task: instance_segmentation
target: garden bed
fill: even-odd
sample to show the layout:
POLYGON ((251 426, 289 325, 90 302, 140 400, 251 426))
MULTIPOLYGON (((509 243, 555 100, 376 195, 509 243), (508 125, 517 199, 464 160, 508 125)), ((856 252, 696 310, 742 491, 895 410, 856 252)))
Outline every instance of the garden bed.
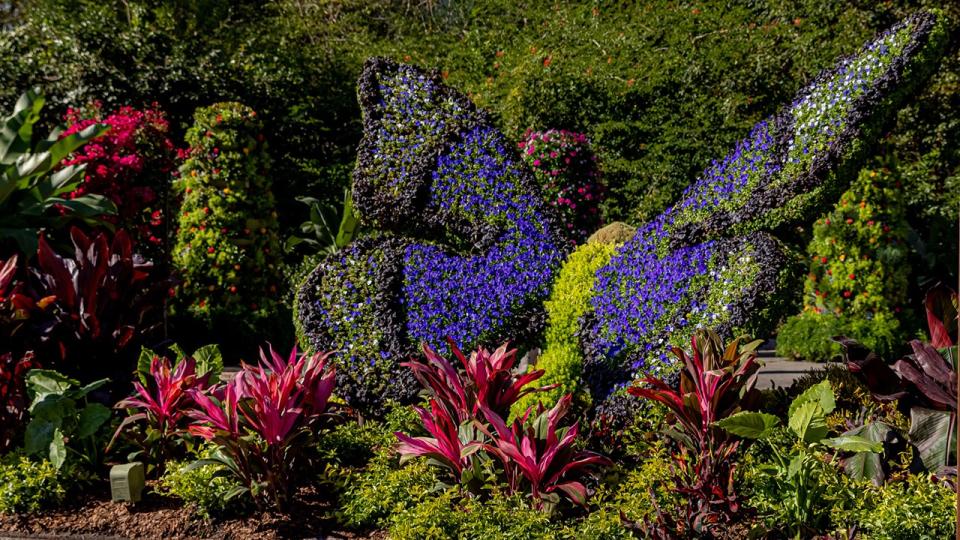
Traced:
POLYGON ((32 538, 38 537, 99 539, 104 538, 147 538, 271 540, 281 538, 321 538, 342 539, 385 538, 383 534, 360 535, 342 530, 334 521, 325 516, 331 507, 329 502, 317 496, 313 489, 302 489, 298 495, 294 507, 287 512, 259 512, 240 517, 205 520, 196 516, 194 510, 175 499, 158 495, 147 490, 142 501, 136 504, 111 501, 106 487, 97 485, 60 508, 29 514, 0 515, 0 539, 7 534, 32 538))

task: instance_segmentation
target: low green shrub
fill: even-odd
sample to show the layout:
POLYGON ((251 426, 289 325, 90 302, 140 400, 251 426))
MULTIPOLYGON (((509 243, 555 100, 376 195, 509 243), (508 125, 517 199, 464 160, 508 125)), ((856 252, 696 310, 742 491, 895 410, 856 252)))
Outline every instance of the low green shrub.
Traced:
POLYGON ((340 497, 340 509, 337 517, 345 526, 353 528, 366 528, 386 526, 392 515, 397 514, 409 509, 430 498, 430 493, 438 482, 433 468, 424 460, 420 459, 411 461, 401 466, 394 447, 385 447, 378 452, 363 471, 357 473, 350 478, 344 491, 340 497))
POLYGON ((956 500, 956 493, 944 484, 934 482, 928 476, 912 476, 901 482, 890 482, 879 488, 873 487, 866 489, 855 511, 865 540, 928 540, 954 538, 956 530, 955 514, 956 500))
POLYGON ((191 507, 197 515, 205 519, 209 519, 234 513, 250 505, 248 494, 234 496, 233 492, 239 489, 240 485, 230 477, 217 474, 224 468, 213 463, 191 468, 189 462, 174 462, 166 464, 166 472, 159 480, 158 489, 160 493, 176 497, 191 507))
POLYGON ((58 476, 58 468, 46 460, 33 460, 19 453, 12 453, 5 456, 0 461, 0 513, 29 513, 61 503, 67 492, 58 476))
POLYGON ((807 249, 810 260, 809 272, 804 285, 804 311, 785 322, 778 335, 777 349, 780 355, 818 361, 828 360, 840 354, 839 346, 829 340, 833 335, 848 335, 884 357, 897 351, 906 334, 905 322, 909 320, 908 299, 910 265, 908 261, 907 226, 900 179, 897 171, 881 168, 862 171, 850 189, 844 194, 831 212, 817 220, 813 227, 814 236, 807 249))
POLYGON ((451 538, 485 540, 490 539, 517 539, 540 538, 575 539, 585 538, 596 539, 611 539, 632 538, 631 534, 621 523, 619 512, 613 507, 600 508, 582 518, 553 519, 547 514, 532 508, 528 500, 520 495, 496 495, 488 500, 461 498, 452 489, 390 518, 389 536, 395 540, 416 539, 444 539, 451 538))

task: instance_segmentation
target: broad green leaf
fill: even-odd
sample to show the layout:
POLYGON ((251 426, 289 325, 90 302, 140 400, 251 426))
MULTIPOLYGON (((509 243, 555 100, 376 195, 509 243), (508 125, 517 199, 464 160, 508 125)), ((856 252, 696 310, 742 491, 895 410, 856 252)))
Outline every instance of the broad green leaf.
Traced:
POLYGON ((794 456, 789 463, 787 471, 787 480, 794 478, 804 467, 805 461, 806 458, 804 454, 799 454, 801 455, 794 456))
POLYGON ((99 403, 90 403, 80 411, 76 432, 76 437, 80 438, 84 438, 92 436, 110 419, 111 415, 110 409, 99 403))
POLYGON ((100 388, 109 383, 110 379, 104 378, 92 382, 76 390, 71 391, 67 394, 74 399, 80 399, 86 397, 91 392, 100 388))
POLYGON ((63 394, 72 386, 78 386, 80 382, 53 370, 37 369, 29 371, 26 376, 26 385, 29 397, 31 395, 31 411, 34 405, 44 399, 47 395, 54 394, 63 394))
MULTIPOLYGON (((859 452, 845 460, 844 464, 845 470, 850 477, 857 480, 870 480, 876 485, 881 485, 885 478, 882 455, 878 453, 866 452, 859 452)), ((892 429, 888 424, 881 422, 874 422, 849 431, 843 434, 844 436, 853 435, 860 436, 870 441, 882 444, 892 429)))
POLYGON ((199 348, 193 353, 193 357, 196 362, 198 376, 208 373, 211 375, 209 379, 211 383, 217 383, 223 368, 223 359, 222 354, 217 344, 209 344, 199 348))
POLYGON ((59 425, 52 422, 33 420, 28 425, 25 434, 25 452, 29 455, 40 455, 45 456, 48 451, 55 432, 59 429, 59 425))
POLYGON ((22 153, 29 152, 33 133, 33 125, 40 119, 40 112, 45 103, 45 98, 34 88, 21 95, 15 106, 13 114, 5 119, 0 127, 0 164, 7 165, 13 164, 22 153))
POLYGON ((878 453, 882 451, 883 447, 882 443, 869 440, 863 437, 852 435, 846 435, 833 438, 822 439, 821 443, 832 448, 844 451, 855 452, 869 452, 878 453))
POLYGON ((797 409, 804 404, 812 402, 818 404, 823 411, 823 415, 828 415, 836 408, 835 399, 833 391, 828 380, 824 380, 816 385, 812 386, 795 398, 789 408, 788 417, 792 417, 797 409))
POLYGON ((753 439, 761 439, 767 437, 774 428, 779 425, 779 420, 776 416, 765 413, 751 412, 741 412, 716 422, 716 425, 733 434, 742 437, 753 439))
POLYGON ((48 394, 44 399, 37 402, 33 406, 30 411, 32 419, 35 420, 54 423, 58 426, 62 424, 64 419, 73 418, 76 413, 76 402, 72 399, 60 394, 48 394))
POLYGON ((61 430, 57 429, 53 434, 52 440, 49 446, 49 461, 58 469, 60 469, 66 461, 67 453, 64 436, 61 430))
POLYGON ((792 412, 788 422, 790 428, 804 443, 813 443, 818 442, 824 438, 828 433, 824 411, 818 402, 809 401, 802 404, 792 412))
POLYGON ((146 347, 142 347, 138 358, 136 372, 141 384, 148 388, 148 382, 151 378, 150 371, 151 362, 154 356, 158 355, 146 347))

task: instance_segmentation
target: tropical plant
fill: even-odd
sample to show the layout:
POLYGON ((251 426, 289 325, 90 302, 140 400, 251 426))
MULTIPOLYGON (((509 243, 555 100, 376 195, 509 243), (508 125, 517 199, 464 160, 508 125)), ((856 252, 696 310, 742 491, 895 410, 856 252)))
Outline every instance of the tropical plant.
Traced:
POLYGON ((0 353, 0 455, 18 443, 18 438, 22 434, 28 403, 25 376, 28 371, 40 367, 32 352, 26 353, 23 357, 17 356, 10 352, 0 353))
POLYGON ((60 130, 55 130, 44 140, 34 144, 34 125, 40 120, 40 113, 45 101, 36 89, 24 93, 16 103, 13 114, 4 119, 0 128, 0 250, 9 242, 13 241, 22 253, 31 254, 37 252, 37 237, 41 230, 60 228, 73 219, 95 224, 103 214, 115 213, 116 207, 107 199, 99 195, 87 194, 71 198, 67 195, 74 191, 83 179, 85 168, 82 164, 59 166, 65 158, 91 140, 104 134, 108 126, 94 123, 74 133, 61 137, 60 130))
POLYGON ((677 347, 673 351, 681 365, 679 389, 660 379, 648 377, 628 389, 629 394, 663 403, 672 414, 675 425, 664 432, 678 444, 678 451, 673 454, 675 489, 684 495, 687 501, 683 516, 661 514, 658 523, 647 523, 647 534, 670 534, 669 529, 705 534, 718 523, 727 523, 739 510, 740 505, 733 481, 735 467, 734 456, 742 441, 717 426, 718 422, 756 404, 760 393, 755 389, 756 373, 759 368, 755 351, 761 340, 741 345, 742 338, 737 338, 725 346, 720 337, 711 329, 700 329, 691 337, 691 354, 677 347))
MULTIPOLYGON (((791 535, 806 535, 818 532, 826 525, 830 507, 823 502, 830 499, 820 475, 834 474, 824 463, 824 450, 831 449, 838 451, 860 453, 882 451, 882 444, 858 435, 846 433, 838 437, 828 438, 827 416, 836 408, 835 398, 829 381, 825 380, 808 389, 794 399, 789 408, 787 425, 797 440, 789 451, 783 451, 775 444, 770 445, 772 462, 758 467, 766 481, 774 485, 771 491, 779 495, 780 508, 775 510, 775 517, 767 521, 777 529, 791 535)), ((716 422, 717 426, 739 437, 757 440, 769 439, 778 432, 779 418, 767 413, 743 411, 716 422)))
POLYGON ((402 364, 413 370, 415 376, 430 393, 429 408, 414 407, 430 437, 413 437, 398 431, 394 434, 401 441, 397 449, 403 462, 415 457, 426 457, 432 463, 446 469, 459 489, 478 496, 499 480, 504 480, 508 494, 528 488, 538 507, 551 512, 564 493, 577 504, 584 505, 587 490, 576 480, 589 466, 609 464, 609 460, 591 452, 575 452, 572 447, 578 432, 577 425, 561 428, 558 423, 569 407, 572 396, 566 395, 548 412, 540 405, 529 408, 508 427, 505 420, 512 406, 525 395, 551 389, 554 385, 538 388, 528 385, 542 376, 543 371, 533 371, 520 375, 515 374, 516 352, 503 346, 492 352, 481 347, 466 358, 453 341, 449 340, 449 347, 464 369, 465 377, 449 362, 423 343, 425 361, 415 360, 402 364))
POLYGON ((152 279, 152 265, 134 254, 131 238, 121 229, 111 239, 106 232, 90 237, 74 226, 69 232, 75 252, 73 258, 60 256, 41 235, 38 246, 37 266, 31 269, 39 296, 52 300, 36 327, 50 352, 51 363, 69 373, 90 377, 98 374, 115 375, 130 368, 122 363, 123 355, 145 340, 160 328, 167 286, 167 281, 152 279))
POLYGON ((410 368, 416 378, 432 396, 427 408, 414 407, 430 437, 411 437, 399 432, 395 434, 401 443, 398 449, 403 461, 416 456, 424 456, 449 471, 455 483, 473 493, 480 493, 489 476, 484 456, 477 455, 484 435, 477 424, 482 409, 486 408, 501 416, 508 415, 511 407, 525 395, 551 389, 553 385, 541 388, 525 387, 544 375, 542 370, 519 375, 514 372, 517 356, 517 350, 507 350, 506 344, 491 352, 481 347, 466 358, 451 338, 447 343, 465 372, 465 376, 447 360, 424 343, 422 347, 425 360, 413 359, 400 365, 410 368))
MULTIPOLYGON (((149 455, 150 464, 156 467, 157 475, 162 475, 167 459, 173 454, 173 447, 178 441, 178 436, 186 433, 185 421, 191 404, 190 391, 207 389, 215 372, 198 372, 198 363, 193 357, 181 357, 174 363, 169 358, 154 355, 150 361, 149 384, 134 380, 135 394, 118 402, 114 408, 128 410, 128 414, 116 429, 111 445, 122 432, 129 432, 133 425, 139 423, 145 424, 142 436, 136 438, 141 450, 135 453, 149 455)), ((135 459, 135 455, 131 455, 129 459, 135 459)))
POLYGON ((556 385, 539 387, 527 386, 543 376, 544 370, 533 370, 523 374, 515 374, 515 368, 518 360, 516 348, 508 350, 505 343, 493 352, 482 347, 474 351, 467 359, 452 339, 447 339, 451 351, 465 371, 466 378, 448 361, 424 343, 421 348, 426 361, 413 359, 400 365, 410 368, 417 379, 441 404, 449 409, 459 424, 478 417, 479 412, 484 406, 503 418, 509 415, 511 406, 526 395, 553 389, 556 385))
POLYGON ((876 399, 882 402, 897 400, 900 409, 909 412, 910 420, 909 440, 915 446, 924 465, 928 470, 939 473, 955 464, 956 446, 957 390, 955 348, 949 348, 939 352, 933 345, 914 340, 909 343, 913 353, 889 365, 873 352, 853 340, 841 337, 836 339, 843 346, 846 362, 850 371, 861 377, 876 399))
POLYGON ((213 443, 218 447, 210 458, 197 461, 196 466, 219 464, 238 481, 238 486, 227 495, 228 499, 247 492, 260 508, 285 509, 299 483, 297 474, 319 426, 317 422, 326 411, 335 382, 335 369, 328 366, 329 353, 301 354, 294 348, 286 359, 269 348, 269 355, 261 349, 261 362, 256 368, 245 364, 234 379, 224 385, 215 387, 210 394, 195 388, 187 392, 196 405, 186 413, 195 421, 188 428, 189 432, 213 443))
POLYGON ((560 494, 564 495, 576 504, 586 507, 587 489, 579 480, 590 468, 613 465, 609 459, 589 451, 577 451, 574 447, 578 433, 578 422, 568 427, 560 427, 560 421, 569 409, 571 397, 568 393, 549 411, 540 403, 535 411, 532 407, 520 418, 516 418, 510 426, 494 411, 481 405, 483 415, 493 428, 492 432, 482 428, 489 442, 483 444, 483 449, 498 458, 502 464, 508 494, 527 490, 538 509, 551 512, 560 501, 560 494))
POLYGON ((347 245, 357 233, 360 225, 357 217, 353 210, 352 197, 349 190, 345 190, 342 208, 339 212, 334 206, 312 197, 299 197, 295 199, 309 207, 309 219, 301 224, 299 228, 303 236, 292 235, 285 241, 285 251, 292 252, 300 246, 308 247, 308 253, 335 253, 347 245), (338 215, 340 216, 339 226, 335 229, 333 225, 338 215))
POLYGON ((26 374, 26 387, 31 403, 29 408, 30 420, 25 433, 25 450, 27 454, 48 459, 58 469, 64 466, 70 456, 74 456, 82 466, 95 470, 102 463, 103 451, 98 433, 111 417, 111 410, 100 403, 87 400, 90 393, 107 384, 108 379, 101 379, 82 386, 79 381, 52 370, 34 369, 26 374))

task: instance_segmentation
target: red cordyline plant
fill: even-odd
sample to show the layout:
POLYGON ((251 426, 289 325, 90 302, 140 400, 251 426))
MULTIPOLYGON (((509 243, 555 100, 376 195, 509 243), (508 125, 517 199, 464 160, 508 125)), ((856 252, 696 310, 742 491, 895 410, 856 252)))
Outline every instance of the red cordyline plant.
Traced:
POLYGON ((142 449, 150 454, 159 474, 161 474, 164 463, 171 454, 181 435, 185 433, 184 423, 187 418, 187 412, 193 404, 190 391, 202 391, 209 386, 210 373, 197 374, 197 362, 191 357, 184 358, 175 364, 168 358, 155 355, 151 360, 148 379, 151 383, 145 386, 136 380, 133 384, 136 391, 133 395, 117 403, 116 408, 137 411, 125 418, 118 427, 113 437, 112 444, 122 432, 127 431, 131 425, 140 423, 145 424, 145 431, 139 442, 142 449))
POLYGON ((691 338, 691 355, 677 347, 673 351, 682 366, 679 389, 675 389, 660 379, 649 377, 642 380, 640 385, 627 389, 632 395, 661 402, 671 411, 676 428, 666 431, 678 444, 678 451, 673 454, 673 471, 676 489, 687 498, 686 514, 678 518, 661 514, 659 523, 645 525, 645 533, 654 536, 665 534, 663 528, 672 529, 671 533, 707 533, 715 523, 728 521, 740 510, 733 482, 735 467, 733 459, 741 441, 714 424, 718 421, 755 404, 759 395, 755 387, 758 365, 755 350, 762 341, 758 340, 742 346, 740 337, 725 346, 718 335, 710 329, 700 329, 691 338))
POLYGON ((4 453, 16 445, 26 424, 26 412, 28 404, 25 376, 29 370, 41 367, 34 357, 33 353, 28 351, 25 355, 21 356, 8 352, 0 354, 0 453, 4 453))
POLYGON ((509 426, 497 413, 486 407, 482 408, 483 414, 494 430, 481 429, 491 442, 482 444, 483 449, 499 459, 502 464, 509 494, 527 488, 538 509, 551 510, 560 500, 561 493, 580 506, 585 506, 587 498, 587 488, 578 480, 588 473, 591 468, 612 465, 611 460, 592 452, 574 450, 573 445, 578 434, 578 422, 569 427, 560 427, 559 422, 569 409, 572 395, 566 394, 550 411, 538 404, 536 412, 532 406, 509 426))
POLYGON ((209 394, 196 389, 188 391, 197 406, 187 413, 195 422, 188 428, 189 432, 217 445, 218 449, 213 459, 199 461, 198 465, 213 463, 223 465, 241 484, 230 496, 248 492, 260 508, 285 509, 298 484, 296 473, 317 427, 317 422, 326 411, 335 383, 335 369, 328 364, 329 353, 299 354, 295 347, 286 359, 269 348, 269 356, 262 350, 260 366, 254 367, 245 364, 233 380, 216 388, 209 394))
POLYGON ((413 360, 404 364, 414 370, 414 374, 432 395, 428 408, 415 407, 430 437, 414 437, 398 432, 398 451, 404 460, 422 456, 447 470, 460 488, 477 496, 499 477, 505 480, 509 492, 518 491, 527 483, 537 506, 550 511, 558 501, 560 493, 566 493, 575 503, 582 504, 586 497, 586 489, 574 479, 592 465, 606 464, 605 458, 592 454, 572 452, 570 446, 577 436, 577 427, 559 428, 557 423, 569 406, 570 396, 566 396, 548 415, 540 408, 528 429, 524 426, 531 421, 532 407, 508 429, 503 419, 517 400, 529 393, 551 389, 556 386, 524 388, 544 374, 541 370, 518 375, 513 372, 516 362, 516 352, 503 346, 491 353, 482 347, 467 359, 451 340, 451 349, 464 367, 465 377, 449 362, 427 346, 423 346, 426 361, 413 360), (522 464, 509 463, 514 449, 525 456, 522 464), (496 461, 503 463, 503 467, 496 467, 496 461))
POLYGON ((72 258, 58 255, 42 235, 39 240, 37 267, 31 269, 40 295, 54 298, 37 328, 43 331, 42 340, 51 348, 58 367, 69 373, 80 373, 85 379, 97 376, 116 377, 118 372, 125 371, 125 366, 117 364, 117 356, 136 350, 137 345, 160 327, 167 281, 152 279, 152 266, 134 254, 132 241, 125 231, 119 230, 111 238, 106 232, 90 237, 77 228, 72 228, 69 234, 75 251, 72 258))
POLYGON ((536 370, 517 375, 514 371, 518 360, 516 348, 508 350, 506 343, 492 352, 480 347, 467 358, 452 340, 448 340, 451 351, 465 371, 466 378, 448 361, 424 343, 422 348, 426 361, 413 359, 400 365, 410 368, 417 379, 442 404, 450 408, 450 412, 455 414, 458 424, 476 417, 481 407, 485 406, 501 416, 507 416, 512 405, 527 394, 546 391, 557 387, 557 384, 537 388, 526 386, 544 375, 544 370, 536 370))

